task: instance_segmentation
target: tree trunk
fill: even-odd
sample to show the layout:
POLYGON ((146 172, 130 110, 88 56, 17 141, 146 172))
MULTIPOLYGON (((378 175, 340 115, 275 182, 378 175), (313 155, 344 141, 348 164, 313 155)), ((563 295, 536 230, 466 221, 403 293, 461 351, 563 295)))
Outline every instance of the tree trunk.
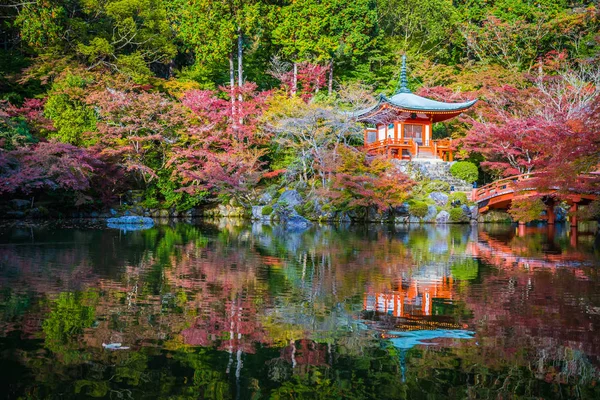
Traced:
POLYGON ((230 80, 230 95, 231 105, 232 117, 231 115, 233 126, 234 124, 234 129, 236 128, 235 123, 235 98, 234 94, 235 82, 235 72, 234 59, 234 55, 233 51, 231 51, 229 56, 230 80))
MULTIPOLYGON (((242 27, 238 27, 238 40, 237 38, 238 46, 238 88, 241 88, 243 84, 243 34, 241 28, 242 27)), ((243 100, 241 90, 238 95, 238 101, 241 103, 243 100)), ((239 125, 243 125, 243 120, 240 115, 239 121, 239 125)))
POLYGON ((328 91, 328 95, 331 96, 333 91, 333 65, 334 67, 333 57, 330 61, 329 68, 329 74, 328 91))
POLYGON ((238 36, 237 40, 238 48, 238 55, 237 53, 238 59, 238 87, 241 87, 243 84, 243 35, 241 29, 241 27, 238 27, 238 32, 237 30, 238 36))
POLYGON ((293 65, 293 79, 291 91, 292 96, 295 96, 297 92, 297 77, 298 69, 297 62, 294 62, 293 65))

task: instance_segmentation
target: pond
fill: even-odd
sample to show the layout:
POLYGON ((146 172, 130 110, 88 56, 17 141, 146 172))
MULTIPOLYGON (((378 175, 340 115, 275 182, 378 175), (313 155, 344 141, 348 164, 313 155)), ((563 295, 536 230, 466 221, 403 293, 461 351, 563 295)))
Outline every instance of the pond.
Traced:
POLYGON ((303 232, 288 232, 278 227, 225 220, 208 223, 159 225, 145 231, 127 232, 90 225, 46 225, 0 227, 0 398, 84 398, 319 399, 600 398, 600 241, 594 234, 576 233, 563 226, 519 229, 513 226, 316 226, 303 232))

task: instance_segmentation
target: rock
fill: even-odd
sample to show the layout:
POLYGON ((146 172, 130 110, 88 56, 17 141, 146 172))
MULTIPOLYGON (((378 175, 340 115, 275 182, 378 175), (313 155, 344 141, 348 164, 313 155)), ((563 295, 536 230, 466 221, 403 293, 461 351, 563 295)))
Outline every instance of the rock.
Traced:
POLYGON ((495 210, 491 210, 483 214, 480 214, 478 218, 478 222, 482 222, 487 223, 487 222, 496 223, 508 223, 512 222, 512 218, 508 213, 504 211, 495 210))
POLYGON ((116 216, 117 215, 117 211, 111 208, 109 211, 112 216, 116 216))
POLYGON ((260 205, 265 205, 269 204, 273 201, 273 197, 269 192, 265 192, 260 196, 259 201, 258 199, 260 205))
POLYGON ((409 204, 407 203, 405 203, 400 206, 395 208, 395 215, 398 216, 405 216, 409 214, 409 204))
POLYGON ((445 194, 441 192, 433 192, 429 194, 429 198, 435 201, 436 205, 442 207, 444 207, 448 202, 448 195, 445 194))
POLYGON ((450 214, 446 211, 442 211, 438 213, 436 217, 436 223, 440 224, 444 224, 449 222, 450 216, 450 214))
POLYGON ((124 217, 108 218, 107 221, 107 226, 110 228, 120 229, 126 231, 140 230, 147 229, 153 227, 154 223, 153 219, 148 217, 134 216, 122 216, 124 217))
POLYGON ((218 215, 224 217, 242 217, 244 214, 244 209, 240 207, 229 205, 223 205, 221 204, 217 206, 218 211, 218 215))
POLYGON ((436 207, 432 205, 431 205, 429 206, 428 207, 428 211, 425 217, 423 217, 423 222, 434 222, 438 213, 438 211, 436 207))
POLYGON ((279 199, 278 198, 277 203, 284 203, 288 205, 293 208, 298 205, 302 203, 302 198, 299 193, 295 190, 288 190, 284 192, 283 192, 279 199))
POLYGON ((351 219, 347 212, 342 212, 337 216, 337 220, 341 223, 351 223, 351 219))
POLYGON ((294 215, 287 219, 285 223, 286 229, 288 231, 296 231, 303 230, 308 228, 313 224, 305 218, 299 215, 294 215))
POLYGON ((477 219, 479 215, 479 211, 478 206, 474 205, 474 206, 469 207, 470 213, 470 218, 474 220, 478 220, 477 219))
POLYGON ((9 211, 5 214, 7 218, 11 218, 20 219, 25 217, 25 212, 21 211, 9 211))
POLYGON ((22 199, 14 199, 10 201, 10 205, 12 209, 19 210, 24 210, 28 209, 31 205, 31 201, 22 199))
POLYGON ((468 205, 463 204, 462 206, 461 204, 461 209, 462 209, 465 216, 470 219, 471 217, 471 212, 470 207, 466 206, 468 205))
POLYGON ((251 216, 252 220, 262 220, 263 218, 262 211, 264 207, 262 206, 253 206, 252 208, 252 212, 251 216))
POLYGON ((409 222, 409 217, 405 215, 406 216, 396 216, 394 219, 394 223, 397 224, 404 224, 409 222))
POLYGON ((163 218, 169 218, 169 210, 163 209, 158 211, 158 217, 163 218))
POLYGON ((413 216, 409 216, 408 219, 408 223, 413 224, 418 224, 422 222, 420 218, 413 216))

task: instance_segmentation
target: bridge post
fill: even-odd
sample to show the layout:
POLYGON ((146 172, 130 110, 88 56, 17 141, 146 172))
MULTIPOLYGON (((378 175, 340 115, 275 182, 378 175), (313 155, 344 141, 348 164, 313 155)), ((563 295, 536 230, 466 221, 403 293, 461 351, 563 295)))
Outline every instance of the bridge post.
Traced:
POLYGON ((546 211, 548 219, 547 222, 550 226, 551 225, 555 224, 555 216, 554 205, 555 207, 554 201, 551 201, 547 204, 546 211))
POLYGON ((576 214, 578 210, 578 203, 576 202, 574 202, 569 211, 569 212, 571 215, 569 217, 571 227, 577 228, 578 221, 577 214, 576 214))
POLYGON ((523 222, 519 221, 518 223, 518 227, 517 232, 518 237, 524 237, 525 235, 526 228, 526 224, 523 222))

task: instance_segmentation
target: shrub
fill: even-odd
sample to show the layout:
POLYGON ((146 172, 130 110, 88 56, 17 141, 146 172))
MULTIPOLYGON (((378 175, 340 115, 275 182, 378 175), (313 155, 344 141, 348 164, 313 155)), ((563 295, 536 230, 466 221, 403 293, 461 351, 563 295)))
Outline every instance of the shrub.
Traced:
POLYGON ((452 176, 470 183, 475 182, 478 178, 478 169, 476 165, 470 162, 466 161, 460 161, 453 164, 450 169, 450 172, 452 176))
POLYGON ((268 205, 263 207, 261 212, 263 216, 267 216, 272 214, 273 210, 274 209, 270 206, 268 205))
POLYGON ((450 185, 449 183, 437 180, 433 180, 425 184, 424 187, 425 192, 428 194, 432 192, 449 192, 450 190, 450 185))
POLYGON ((449 196, 448 200, 450 203, 455 202, 460 202, 460 204, 468 204, 468 199, 466 193, 462 192, 452 192, 449 196))
POLYGON ((508 212, 514 221, 525 223, 540 219, 541 214, 547 209, 541 199, 537 198, 524 198, 513 200, 511 206, 508 210, 508 212))
POLYGON ((461 207, 456 207, 451 209, 450 209, 449 213, 450 217, 450 221, 455 222, 465 222, 469 221, 463 210, 461 207))
POLYGON ((413 216, 420 218, 422 218, 426 216, 428 212, 428 205, 424 202, 420 201, 416 201, 409 205, 409 213, 413 216))

